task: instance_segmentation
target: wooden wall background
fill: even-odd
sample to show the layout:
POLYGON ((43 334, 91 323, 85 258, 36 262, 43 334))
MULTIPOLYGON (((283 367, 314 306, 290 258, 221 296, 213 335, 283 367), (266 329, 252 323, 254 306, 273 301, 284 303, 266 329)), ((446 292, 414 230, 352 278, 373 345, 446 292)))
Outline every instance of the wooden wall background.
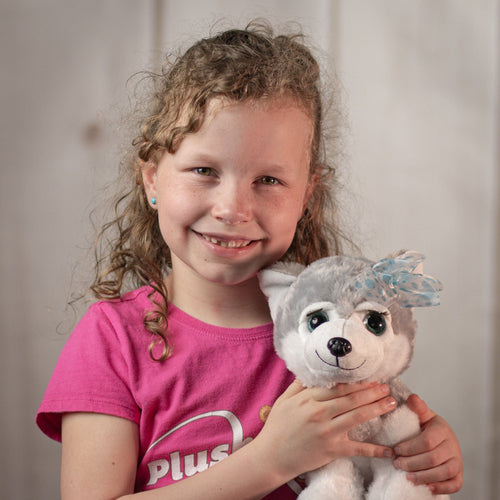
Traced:
POLYGON ((60 0, 4 0, 0 2, 0 279, 0 365, 2 410, 0 414, 0 487, 2 499, 58 499, 59 447, 35 429, 34 414, 66 337, 57 333, 58 324, 72 322, 64 307, 71 289, 80 282, 81 266, 73 270, 90 238, 89 212, 99 199, 103 186, 112 178, 123 149, 124 127, 120 118, 128 107, 127 78, 134 72, 157 64, 165 47, 189 42, 206 33, 221 16, 242 26, 251 17, 266 16, 276 24, 298 20, 318 48, 325 65, 335 67, 343 86, 342 97, 348 117, 340 169, 344 179, 345 222, 368 257, 378 258, 397 248, 416 248, 427 255, 427 271, 441 278, 446 287, 441 308, 419 312, 420 328, 413 365, 405 377, 410 386, 451 423, 460 438, 466 466, 465 486, 455 498, 485 500, 499 498, 500 437, 499 330, 499 90, 499 0, 316 0, 306 1, 184 0, 87 0, 83 2, 60 0))

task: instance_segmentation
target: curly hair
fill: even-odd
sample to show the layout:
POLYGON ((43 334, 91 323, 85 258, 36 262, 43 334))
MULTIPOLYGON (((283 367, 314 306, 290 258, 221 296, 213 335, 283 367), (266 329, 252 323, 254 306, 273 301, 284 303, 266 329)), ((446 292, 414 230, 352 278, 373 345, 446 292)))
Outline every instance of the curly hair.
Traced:
POLYGON ((275 36, 271 27, 261 22, 253 22, 244 29, 232 29, 199 41, 165 67, 160 74, 148 74, 153 84, 147 115, 143 121, 140 135, 133 140, 133 151, 125 165, 127 178, 131 180, 127 190, 115 203, 114 219, 103 226, 97 238, 95 276, 91 289, 97 299, 109 299, 121 297, 129 283, 135 287, 145 285, 152 287, 149 298, 155 307, 144 316, 144 325, 154 336, 149 348, 150 356, 156 360, 164 360, 171 354, 171 346, 167 333, 167 291, 164 281, 171 263, 170 251, 161 235, 156 211, 150 207, 142 185, 141 162, 158 162, 164 152, 174 153, 185 135, 197 132, 202 125, 208 103, 217 98, 235 102, 266 99, 288 99, 305 111, 313 123, 313 131, 309 175, 315 177, 315 187, 303 217, 299 220, 292 243, 280 260, 297 262, 306 265, 319 258, 341 251, 341 236, 335 220, 336 212, 334 198, 336 180, 334 168, 327 164, 323 136, 323 106, 321 92, 319 64, 304 43, 302 34, 275 36))

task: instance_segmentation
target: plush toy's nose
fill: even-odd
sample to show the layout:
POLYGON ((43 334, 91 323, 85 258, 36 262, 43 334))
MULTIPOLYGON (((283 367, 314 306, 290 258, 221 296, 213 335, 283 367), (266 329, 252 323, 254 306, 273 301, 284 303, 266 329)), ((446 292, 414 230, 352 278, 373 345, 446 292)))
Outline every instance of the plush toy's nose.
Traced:
POLYGON ((339 337, 334 337, 336 338, 331 338, 328 342, 328 348, 333 355, 337 357, 342 357, 351 352, 352 351, 352 347, 351 343, 347 340, 343 338, 339 337))

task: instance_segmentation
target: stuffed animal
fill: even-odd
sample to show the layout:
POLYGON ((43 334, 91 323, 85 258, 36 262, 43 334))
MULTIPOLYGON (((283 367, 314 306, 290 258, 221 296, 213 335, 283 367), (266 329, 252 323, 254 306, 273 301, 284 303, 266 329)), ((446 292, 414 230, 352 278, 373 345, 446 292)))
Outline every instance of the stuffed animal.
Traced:
MULTIPOLYGON (((411 310, 415 307, 438 305, 441 283, 434 278, 421 274, 417 268, 424 258, 417 252, 408 251, 375 263, 363 258, 343 256, 326 257, 306 267, 290 268, 277 265, 262 271, 259 276, 261 288, 268 298, 275 329, 274 338, 275 349, 287 366, 306 387, 318 386, 331 387, 338 383, 348 383, 360 381, 378 381, 388 384, 397 403, 396 410, 358 426, 350 432, 351 439, 393 446, 418 434, 420 430, 419 418, 405 405, 410 392, 398 377, 408 366, 413 353, 416 324, 411 310)), ((405 472, 394 468, 391 459, 354 457, 339 459, 306 475, 307 486, 299 496, 299 500, 383 500, 420 500, 436 498, 443 500, 449 496, 433 497, 426 486, 416 486, 407 480, 405 472)))

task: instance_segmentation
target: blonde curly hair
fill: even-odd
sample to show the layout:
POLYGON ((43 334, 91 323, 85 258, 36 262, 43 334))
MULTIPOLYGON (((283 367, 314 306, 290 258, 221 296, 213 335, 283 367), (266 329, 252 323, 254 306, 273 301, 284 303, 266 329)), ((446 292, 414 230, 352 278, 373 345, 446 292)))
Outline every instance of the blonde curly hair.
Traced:
POLYGON ((213 99, 218 98, 234 102, 249 100, 284 98, 291 99, 307 113, 313 124, 313 132, 309 175, 315 177, 316 184, 305 213, 298 223, 293 241, 280 261, 294 261, 306 265, 321 257, 340 253, 342 237, 335 221, 334 189, 336 182, 335 171, 325 160, 325 147, 323 139, 323 105, 321 96, 319 64, 305 45, 302 34, 280 35, 275 36, 271 27, 264 22, 253 22, 244 29, 231 29, 201 40, 167 65, 160 74, 148 74, 153 84, 147 115, 142 124, 141 134, 133 140, 133 151, 125 166, 130 183, 126 192, 121 194, 115 202, 114 218, 102 227, 96 242, 95 276, 90 289, 97 299, 113 299, 121 296, 129 284, 134 287, 148 285, 152 288, 149 298, 154 306, 144 317, 144 327, 154 335, 149 351, 152 358, 159 361, 167 358, 172 351, 167 332, 167 289, 163 281, 171 264, 170 250, 161 236, 156 211, 150 207, 143 188, 140 170, 141 162, 158 162, 164 152, 174 153, 184 137, 199 130, 203 122, 208 103, 213 99))

